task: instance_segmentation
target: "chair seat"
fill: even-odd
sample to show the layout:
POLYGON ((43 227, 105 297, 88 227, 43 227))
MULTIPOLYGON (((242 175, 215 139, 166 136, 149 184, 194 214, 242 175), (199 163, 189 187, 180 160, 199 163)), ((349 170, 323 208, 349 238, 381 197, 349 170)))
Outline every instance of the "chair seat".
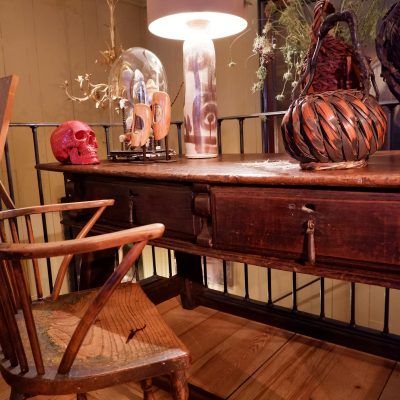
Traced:
MULTIPOLYGON (((126 381, 141 380, 157 375, 170 373, 189 366, 189 354, 186 348, 164 321, 155 306, 148 298, 138 283, 124 283, 116 289, 88 333, 67 378, 76 382, 77 388, 82 383, 90 391, 90 382, 93 382, 93 390, 99 388, 99 379, 104 387, 126 381)), ((62 394, 71 392, 71 385, 63 386, 62 382, 66 378, 57 374, 57 368, 71 336, 88 305, 96 294, 97 290, 89 290, 60 296, 57 302, 46 300, 34 303, 32 309, 42 347, 43 360, 46 367, 46 372, 39 381, 29 350, 27 334, 20 329, 28 356, 29 372, 21 376, 19 368, 11 368, 6 361, 2 364, 3 374, 6 380, 11 379, 19 385, 22 392, 62 394), (47 384, 35 387, 41 381, 47 384)))

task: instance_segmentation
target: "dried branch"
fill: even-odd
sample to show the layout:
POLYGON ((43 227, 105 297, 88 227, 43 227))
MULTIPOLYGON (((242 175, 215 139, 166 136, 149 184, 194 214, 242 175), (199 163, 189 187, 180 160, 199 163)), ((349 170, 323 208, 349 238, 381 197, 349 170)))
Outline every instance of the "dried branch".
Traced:
POLYGON ((109 9, 110 23, 109 27, 110 37, 110 43, 107 50, 99 51, 103 58, 100 62, 107 66, 111 66, 121 53, 122 53, 123 49, 121 45, 117 42, 116 26, 115 9, 117 4, 119 0, 106 0, 109 9))
MULTIPOLYGON (((86 73, 85 75, 79 75, 75 80, 79 85, 81 91, 83 92, 83 97, 75 96, 69 91, 70 83, 66 80, 62 86, 63 87, 68 98, 73 101, 80 102, 91 100, 95 102, 96 109, 97 108, 103 107, 112 100, 119 100, 117 99, 111 99, 109 84, 103 83, 99 83, 95 84, 90 81, 90 74, 86 73)), ((117 42, 116 27, 115 9, 119 0, 106 0, 109 11, 110 23, 109 27, 110 39, 110 43, 107 50, 101 51, 102 59, 100 63, 110 67, 123 51, 122 46, 117 42)))
POLYGON ((68 98, 74 101, 79 102, 83 102, 89 100, 95 101, 96 108, 104 107, 111 99, 109 85, 104 83, 94 84, 90 82, 90 74, 85 74, 84 76, 80 75, 74 80, 78 82, 80 88, 83 92, 83 97, 78 97, 71 94, 68 89, 70 85, 68 81, 64 81, 63 87, 68 98))

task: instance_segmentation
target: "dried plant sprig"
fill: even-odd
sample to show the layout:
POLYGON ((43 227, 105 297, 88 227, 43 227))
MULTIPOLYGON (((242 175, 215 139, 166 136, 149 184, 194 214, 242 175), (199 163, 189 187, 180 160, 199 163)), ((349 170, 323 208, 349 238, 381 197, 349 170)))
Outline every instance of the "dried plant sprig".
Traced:
MULTIPOLYGON (((377 23, 385 14, 388 8, 384 1, 380 0, 370 0, 366 1, 352 0, 341 0, 340 11, 343 11, 347 9, 353 10, 357 17, 357 34, 361 43, 365 43, 369 41, 374 41, 376 36, 376 27, 377 23)), ((350 34, 348 29, 343 29, 343 25, 339 25, 337 32, 337 35, 343 37, 347 42, 351 42, 350 34)))
MULTIPOLYGON (((71 85, 67 79, 62 86, 68 98, 73 101, 78 102, 84 102, 90 100, 95 101, 95 108, 100 108, 111 102, 118 99, 111 98, 109 85, 105 83, 92 83, 90 80, 90 74, 86 73, 83 75, 78 75, 75 81, 78 82, 80 90, 83 92, 83 96, 76 96, 71 93, 69 89, 71 85)), ((109 11, 110 21, 109 30, 110 38, 110 42, 108 45, 108 49, 100 52, 102 59, 94 61, 104 65, 109 68, 124 50, 117 40, 116 29, 115 9, 119 0, 106 0, 109 11)))
MULTIPOLYGON (((275 56, 278 49, 287 68, 283 76, 283 89, 276 97, 279 102, 285 98, 284 93, 288 82, 293 87, 298 80, 301 70, 310 42, 310 32, 313 16, 312 7, 307 0, 280 0, 278 8, 275 0, 269 0, 266 5, 264 12, 267 20, 261 35, 256 35, 253 45, 253 53, 259 54, 260 62, 256 74, 258 81, 252 85, 252 92, 264 89, 264 82, 267 76, 268 65, 275 56), (277 47, 277 41, 283 45, 277 47)), ((358 33, 359 39, 362 45, 375 38, 375 28, 378 21, 386 12, 385 0, 340 0, 339 10, 350 9, 354 11, 358 20, 358 33)), ((347 40, 349 31, 340 27, 335 30, 335 35, 347 40)))
POLYGON ((84 75, 80 75, 74 80, 78 82, 80 89, 83 93, 82 97, 72 95, 69 91, 69 82, 66 80, 62 86, 63 87, 68 98, 73 101, 79 102, 83 102, 89 100, 94 100, 96 108, 104 107, 110 100, 110 94, 109 85, 104 83, 94 84, 90 82, 90 74, 86 74, 84 75))
POLYGON ((109 27, 110 37, 110 42, 108 45, 108 49, 100 52, 102 56, 101 61, 97 60, 95 61, 110 67, 113 63, 123 51, 123 48, 120 43, 118 43, 116 31, 116 26, 115 9, 117 4, 119 0, 106 0, 109 10, 110 23, 109 27))
POLYGON ((245 35, 251 31, 250 27, 249 29, 247 29, 243 32, 241 33, 233 39, 229 46, 229 56, 230 60, 228 64, 228 67, 231 68, 237 65, 237 63, 233 60, 232 49, 234 44, 245 35))
POLYGON ((267 20, 264 26, 261 36, 257 34, 253 44, 253 52, 255 48, 260 55, 260 64, 256 73, 258 80, 252 87, 252 91, 263 90, 268 65, 272 59, 276 56, 276 52, 279 51, 287 68, 283 76, 283 87, 281 93, 275 96, 278 101, 282 101, 285 98, 284 93, 288 82, 298 81, 302 63, 301 62, 305 55, 309 44, 309 34, 312 18, 312 14, 305 0, 293 0, 289 1, 281 0, 281 4, 279 8, 275 2, 271 0, 266 5, 264 10, 267 20), (279 48, 277 42, 282 43, 279 48), (262 54, 267 54, 267 57, 263 57, 262 54))
POLYGON ((267 69, 268 65, 274 57, 274 53, 276 48, 276 39, 273 34, 273 26, 271 22, 267 21, 264 27, 261 35, 257 34, 253 42, 253 46, 252 53, 259 56, 259 66, 256 73, 258 80, 257 82, 253 84, 252 91, 254 92, 262 89, 264 85, 264 82, 267 76, 267 69))

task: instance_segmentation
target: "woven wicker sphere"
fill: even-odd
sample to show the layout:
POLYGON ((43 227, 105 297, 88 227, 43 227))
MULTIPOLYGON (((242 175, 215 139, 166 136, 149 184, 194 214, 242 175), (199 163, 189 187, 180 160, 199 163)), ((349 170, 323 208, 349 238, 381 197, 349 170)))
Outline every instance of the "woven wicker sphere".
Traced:
POLYGON ((309 94, 294 101, 283 118, 281 128, 286 151, 293 157, 301 162, 304 169, 308 167, 302 164, 312 163, 334 163, 353 162, 365 160, 383 145, 387 124, 387 119, 383 110, 374 97, 370 95, 366 96, 359 90, 339 90, 320 93, 309 94))
POLYGON ((400 101, 400 48, 399 44, 400 40, 400 0, 394 4, 383 18, 378 31, 376 39, 376 51, 382 67, 381 74, 394 96, 400 101))

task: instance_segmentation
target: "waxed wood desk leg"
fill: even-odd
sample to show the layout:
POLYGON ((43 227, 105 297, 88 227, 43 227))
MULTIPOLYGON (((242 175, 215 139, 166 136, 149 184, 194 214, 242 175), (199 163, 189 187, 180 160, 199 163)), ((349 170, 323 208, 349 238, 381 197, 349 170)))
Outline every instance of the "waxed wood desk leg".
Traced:
POLYGON ((177 268, 177 275, 182 278, 181 300, 183 308, 192 309, 197 306, 197 297, 203 292, 203 277, 201 261, 201 256, 194 255, 176 251, 175 253, 177 268))

